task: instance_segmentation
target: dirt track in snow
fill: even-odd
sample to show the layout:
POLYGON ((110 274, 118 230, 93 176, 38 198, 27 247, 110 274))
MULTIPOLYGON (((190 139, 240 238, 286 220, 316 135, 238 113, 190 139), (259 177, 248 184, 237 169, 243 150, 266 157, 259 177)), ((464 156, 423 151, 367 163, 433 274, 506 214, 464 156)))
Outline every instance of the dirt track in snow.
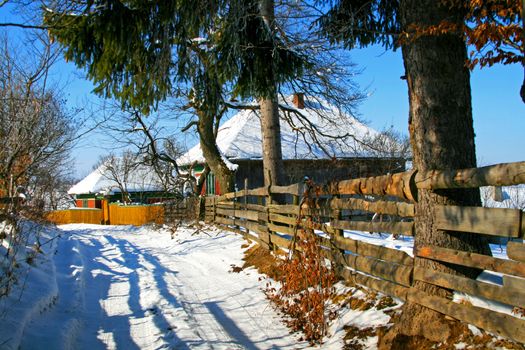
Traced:
POLYGON ((262 293, 258 274, 253 269, 232 274, 231 268, 242 264, 242 240, 239 236, 212 229, 194 235, 194 229, 181 228, 172 240, 169 233, 145 228, 85 225, 67 225, 61 227, 62 233, 54 259, 58 292, 55 304, 31 320, 24 330, 21 349, 157 349, 162 348, 193 349, 281 349, 301 347, 296 338, 289 333, 262 293))

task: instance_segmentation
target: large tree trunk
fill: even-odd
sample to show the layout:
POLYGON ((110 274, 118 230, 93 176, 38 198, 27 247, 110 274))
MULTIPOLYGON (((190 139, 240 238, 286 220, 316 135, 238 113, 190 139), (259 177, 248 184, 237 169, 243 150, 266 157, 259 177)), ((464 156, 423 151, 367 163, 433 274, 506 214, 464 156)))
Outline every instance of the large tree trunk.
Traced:
MULTIPOLYGON (((423 37, 405 44, 402 49, 409 93, 409 128, 415 168, 420 171, 435 169, 452 169, 476 167, 476 161, 471 103, 469 72, 465 65, 467 56, 465 43, 458 35, 448 35, 423 37)), ((415 247, 433 245, 466 251, 490 254, 488 245, 480 235, 436 230, 433 219, 433 207, 438 204, 467 205, 473 206, 480 205, 479 190, 450 190, 430 191, 420 190, 416 206, 415 231, 415 247)), ((406 303, 400 318, 394 326, 381 341, 381 348, 409 348, 412 340, 423 337, 432 342, 445 341, 451 334, 450 324, 440 314, 413 303, 406 303)), ((426 25, 437 24, 445 19, 457 23, 462 21, 462 14, 439 6, 440 1, 426 0, 400 0, 400 18, 403 28, 408 28, 409 24, 426 25)), ((480 272, 473 269, 460 268, 416 257, 414 264, 440 271, 474 277, 480 272)), ((415 287, 430 294, 446 296, 450 291, 417 281, 415 287)))
POLYGON ((264 180, 266 187, 270 184, 275 185, 283 185, 284 173, 282 158, 280 124, 278 110, 278 104, 275 99, 261 99, 260 102, 262 143, 264 180))
POLYGON ((218 181, 221 195, 222 194, 234 191, 235 179, 235 175, 234 171, 228 168, 221 155, 216 143, 214 131, 214 117, 204 112, 198 112, 199 117, 198 130, 200 141, 200 145, 206 162, 218 181))
MULTIPOLYGON (((261 98, 259 101, 260 105, 263 159, 263 163, 264 181, 266 186, 271 185, 283 185, 284 173, 282 159, 281 138, 278 105, 276 93, 275 92, 271 98, 261 98)), ((261 14, 266 24, 272 31, 274 26, 274 0, 260 0, 261 14)), ((276 85, 274 75, 267 78, 272 80, 275 87, 276 85)))

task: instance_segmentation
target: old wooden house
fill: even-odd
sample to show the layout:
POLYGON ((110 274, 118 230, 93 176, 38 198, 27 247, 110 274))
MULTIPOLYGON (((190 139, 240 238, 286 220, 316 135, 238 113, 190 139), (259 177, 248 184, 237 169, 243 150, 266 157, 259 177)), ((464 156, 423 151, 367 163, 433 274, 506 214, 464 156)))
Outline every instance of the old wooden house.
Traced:
POLYGON ((69 189, 68 194, 74 198, 76 207, 83 208, 102 208, 102 200, 104 199, 111 203, 121 202, 148 204, 160 202, 173 197, 175 194, 167 191, 164 182, 156 173, 152 168, 144 165, 139 165, 130 170, 125 174, 117 174, 117 179, 115 174, 111 174, 101 165, 76 184, 69 189))
MULTIPOLYGON (((353 117, 343 113, 333 106, 314 98, 307 98, 300 94, 295 94, 280 102, 281 136, 283 163, 287 184, 299 182, 306 176, 319 183, 342 179, 373 176, 406 170, 404 156, 388 150, 381 152, 370 147, 381 134, 363 124, 353 117)), ((236 169, 236 189, 243 189, 245 178, 249 183, 249 188, 255 188, 263 185, 262 151, 261 130, 259 113, 256 109, 250 110, 245 109, 235 115, 220 127, 217 137, 217 145, 225 157, 236 169)), ((182 167, 197 163, 193 168, 195 177, 199 177, 205 162, 199 143, 177 160, 182 167)), ((221 192, 212 172, 207 178, 203 194, 217 194, 221 192)))

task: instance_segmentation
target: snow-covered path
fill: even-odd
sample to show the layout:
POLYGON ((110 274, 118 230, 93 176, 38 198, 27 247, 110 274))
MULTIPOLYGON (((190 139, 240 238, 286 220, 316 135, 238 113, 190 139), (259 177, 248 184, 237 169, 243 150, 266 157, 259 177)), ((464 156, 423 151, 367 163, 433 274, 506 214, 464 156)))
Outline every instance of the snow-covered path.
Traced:
POLYGON ((264 297, 256 270, 248 269, 238 273, 231 272, 232 265, 241 266, 243 240, 240 236, 209 228, 197 234, 190 228, 180 228, 171 240, 169 232, 126 226, 66 225, 61 227, 62 233, 54 259, 57 293, 56 302, 25 324, 20 349, 157 349, 162 348, 193 349, 282 349, 304 347, 288 330, 264 297))

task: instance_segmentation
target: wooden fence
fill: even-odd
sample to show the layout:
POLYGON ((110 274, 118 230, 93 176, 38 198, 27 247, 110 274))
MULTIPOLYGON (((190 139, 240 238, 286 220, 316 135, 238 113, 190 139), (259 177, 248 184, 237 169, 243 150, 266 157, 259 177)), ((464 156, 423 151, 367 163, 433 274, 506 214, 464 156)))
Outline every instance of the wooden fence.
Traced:
POLYGON ((57 224, 83 223, 92 224, 102 224, 104 220, 103 213, 102 209, 82 209, 78 209, 58 210, 47 213, 46 219, 57 224))
POLYGON ((150 223, 160 224, 164 223, 164 207, 161 205, 150 205, 146 206, 132 205, 123 206, 116 204, 112 205, 109 205, 109 224, 114 225, 132 225, 139 226, 150 223))
POLYGON ((124 206, 117 204, 108 204, 107 201, 103 201, 101 209, 76 208, 49 212, 46 216, 48 220, 57 224, 85 223, 92 224, 131 225, 139 226, 152 223, 160 224, 176 222, 185 219, 195 217, 199 199, 195 198, 184 198, 180 200, 165 202, 160 204, 150 205, 130 205, 124 206))
POLYGON ((483 186, 515 185, 525 183, 525 161, 486 167, 453 171, 408 172, 369 178, 352 179, 309 189, 311 201, 301 199, 307 185, 273 186, 239 191, 215 197, 207 197, 205 201, 205 220, 242 234, 268 248, 288 250, 291 246, 291 239, 296 229, 314 229, 320 236, 320 243, 327 258, 332 260, 343 278, 404 300, 414 302, 457 319, 519 342, 525 342, 525 320, 516 314, 508 314, 427 294, 414 287, 414 281, 420 281, 507 305, 509 311, 512 307, 525 308, 525 246, 522 241, 525 231, 525 214, 517 209, 447 206, 437 206, 434 215, 434 221, 438 229, 474 233, 508 238, 507 251, 508 259, 454 250, 436 246, 425 246, 413 250, 413 255, 420 259, 426 259, 492 271, 502 276, 502 284, 493 284, 427 269, 414 264, 414 258, 405 252, 344 237, 344 230, 371 232, 388 232, 400 238, 417 234, 414 230, 415 203, 419 189, 472 188, 483 186), (272 195, 286 196, 288 204, 271 204, 272 195))

